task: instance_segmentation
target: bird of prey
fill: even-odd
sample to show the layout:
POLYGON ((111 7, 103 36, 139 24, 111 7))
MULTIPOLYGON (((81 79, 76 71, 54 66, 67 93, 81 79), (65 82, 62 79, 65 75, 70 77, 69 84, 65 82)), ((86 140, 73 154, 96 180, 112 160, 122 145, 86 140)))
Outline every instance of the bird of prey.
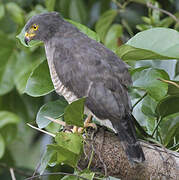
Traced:
POLYGON ((130 75, 128 71, 128 66, 111 51, 101 44, 90 38, 71 24, 66 21, 56 12, 51 12, 49 13, 45 13, 34 16, 29 20, 25 26, 25 41, 27 45, 30 40, 39 40, 44 42, 47 59, 53 84, 56 91, 59 95, 63 95, 68 102, 70 103, 82 97, 86 97, 85 105, 85 109, 98 119, 103 120, 109 120, 118 134, 119 139, 123 147, 130 162, 135 163, 139 163, 145 160, 144 154, 140 145, 136 138, 135 129, 133 122, 133 118, 131 110, 131 103, 128 94, 127 87, 132 84, 130 75))

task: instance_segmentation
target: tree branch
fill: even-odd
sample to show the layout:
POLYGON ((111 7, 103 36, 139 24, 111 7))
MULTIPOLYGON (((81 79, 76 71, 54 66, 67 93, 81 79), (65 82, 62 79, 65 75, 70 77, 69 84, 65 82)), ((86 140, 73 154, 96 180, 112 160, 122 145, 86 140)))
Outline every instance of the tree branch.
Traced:
MULTIPOLYGON (((86 140, 85 148, 84 148, 86 156, 84 155, 81 159, 78 166, 82 169, 86 168, 88 164, 92 150, 92 145, 94 149, 95 149, 93 159, 90 167, 92 171, 96 172, 100 172, 105 175, 105 169, 103 163, 106 166, 108 175, 120 178, 124 180, 134 180, 153 179, 157 180, 162 179, 172 179, 176 180, 179 175, 179 170, 178 172, 179 164, 179 153, 171 151, 165 148, 159 147, 142 141, 140 142, 142 146, 146 159, 146 160, 143 164, 139 164, 135 166, 131 167, 128 161, 117 136, 111 132, 105 131, 101 128, 99 128, 97 133, 94 136, 93 140, 89 139, 86 140), (102 144, 101 146, 101 142, 103 142, 102 144), (99 156, 100 153, 100 158, 99 156), (101 161, 102 158, 102 163, 101 161)), ((91 132, 87 135, 90 136, 91 132)))
POLYGON ((157 7, 153 5, 149 2, 146 3, 146 4, 148 8, 151 8, 159 11, 163 13, 168 15, 169 16, 179 24, 179 19, 177 19, 177 17, 171 13, 163 9, 157 7))

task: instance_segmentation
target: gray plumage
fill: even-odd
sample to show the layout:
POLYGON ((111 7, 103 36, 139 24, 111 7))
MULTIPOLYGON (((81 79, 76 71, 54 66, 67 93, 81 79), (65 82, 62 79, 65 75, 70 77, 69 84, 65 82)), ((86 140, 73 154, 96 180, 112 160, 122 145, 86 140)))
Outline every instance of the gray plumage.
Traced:
POLYGON ((75 27, 60 17, 58 13, 55 12, 51 13, 47 13, 38 15, 31 18, 26 24, 25 29, 28 32, 31 27, 36 23, 39 27, 35 33, 37 34, 31 39, 37 39, 43 41, 45 45, 46 54, 50 70, 52 80, 57 93, 64 96, 70 103, 77 99, 85 96, 86 100, 85 107, 100 120, 110 120, 114 128, 117 132, 120 140, 127 155, 128 159, 132 162, 141 162, 145 160, 142 149, 136 139, 135 130, 133 123, 133 117, 131 113, 131 106, 127 90, 127 88, 131 83, 131 78, 127 68, 127 65, 121 60, 111 51, 101 44, 91 39, 86 35, 81 32, 75 27))

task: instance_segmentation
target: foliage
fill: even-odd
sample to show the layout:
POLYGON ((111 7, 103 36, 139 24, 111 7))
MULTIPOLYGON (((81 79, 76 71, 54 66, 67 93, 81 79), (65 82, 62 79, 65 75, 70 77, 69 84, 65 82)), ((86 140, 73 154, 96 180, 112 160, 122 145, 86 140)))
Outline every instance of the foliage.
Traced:
MULTIPOLYGON (((84 111, 84 105, 85 97, 69 105, 65 99, 56 95, 51 80, 43 46, 41 42, 33 42, 29 48, 25 47, 24 39, 24 25, 27 20, 34 15, 42 12, 53 11, 59 11, 71 23, 78 27, 82 32, 87 34, 89 37, 101 42, 107 47, 112 50, 127 63, 131 66, 130 71, 133 81, 133 85, 130 89, 130 93, 133 106, 133 114, 141 125, 156 141, 170 149, 178 151, 179 145, 179 86, 179 50, 179 42, 178 23, 171 17, 156 9, 160 7, 170 11, 170 7, 178 9, 177 2, 171 1, 160 2, 155 0, 151 1, 141 0, 133 0, 133 3, 123 1, 97 0, 45 0, 31 1, 27 0, 7 1, 0 1, 0 71, 0 168, 2 162, 11 167, 18 168, 25 168, 24 172, 28 174, 29 170, 34 170, 41 152, 46 150, 41 160, 41 165, 38 171, 42 174, 46 169, 53 171, 50 167, 52 167, 58 171, 73 173, 88 179, 93 179, 94 173, 87 170, 80 172, 76 170, 76 165, 83 150, 83 139, 80 135, 61 132, 61 126, 51 122, 46 116, 62 120, 69 124, 83 127, 84 111), (37 132, 27 127, 25 123, 36 121, 39 128, 44 128, 55 135, 54 143, 50 144, 45 136, 41 137, 46 141, 47 147, 40 147, 41 138, 34 144, 34 138, 37 132), (151 3, 155 8, 148 8, 146 2, 151 3), (23 158, 25 153, 31 155, 27 157, 26 162, 23 158), (25 152, 25 147, 30 150, 25 152), (22 152, 17 150, 22 148, 22 152), (89 27, 95 31, 90 30, 89 27)), ((8 179, 10 172, 0 171, 0 179, 8 179)), ((63 179, 72 179, 72 176, 57 176, 63 179)), ((55 176, 49 176, 48 180, 55 179, 55 176)), ((171 12, 177 17, 179 17, 179 13, 171 12)), ((19 179, 25 179, 22 175, 19 179)), ((138 135, 142 138, 142 134, 138 135)))

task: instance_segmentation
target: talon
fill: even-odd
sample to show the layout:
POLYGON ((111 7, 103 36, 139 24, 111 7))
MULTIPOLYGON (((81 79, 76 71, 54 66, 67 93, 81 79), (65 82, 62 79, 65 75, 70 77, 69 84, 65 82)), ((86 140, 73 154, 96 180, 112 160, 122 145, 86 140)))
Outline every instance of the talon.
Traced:
POLYGON ((73 133, 78 133, 78 127, 76 126, 74 126, 72 130, 73 133))
POLYGON ((79 128, 78 129, 78 133, 82 134, 84 130, 85 129, 81 127, 79 128))
POLYGON ((96 131, 97 129, 97 127, 95 123, 91 123, 92 119, 92 115, 89 115, 85 121, 84 124, 84 128, 91 127, 95 129, 96 131))
POLYGON ((95 129, 96 131, 97 129, 97 127, 95 123, 85 123, 84 126, 84 128, 91 127, 95 129))
POLYGON ((88 127, 92 127, 93 129, 97 130, 97 127, 95 123, 91 123, 92 117, 92 115, 89 115, 85 121, 84 123, 84 127, 83 128, 81 127, 74 126, 73 129, 70 129, 72 133, 83 133, 84 129, 88 127))

